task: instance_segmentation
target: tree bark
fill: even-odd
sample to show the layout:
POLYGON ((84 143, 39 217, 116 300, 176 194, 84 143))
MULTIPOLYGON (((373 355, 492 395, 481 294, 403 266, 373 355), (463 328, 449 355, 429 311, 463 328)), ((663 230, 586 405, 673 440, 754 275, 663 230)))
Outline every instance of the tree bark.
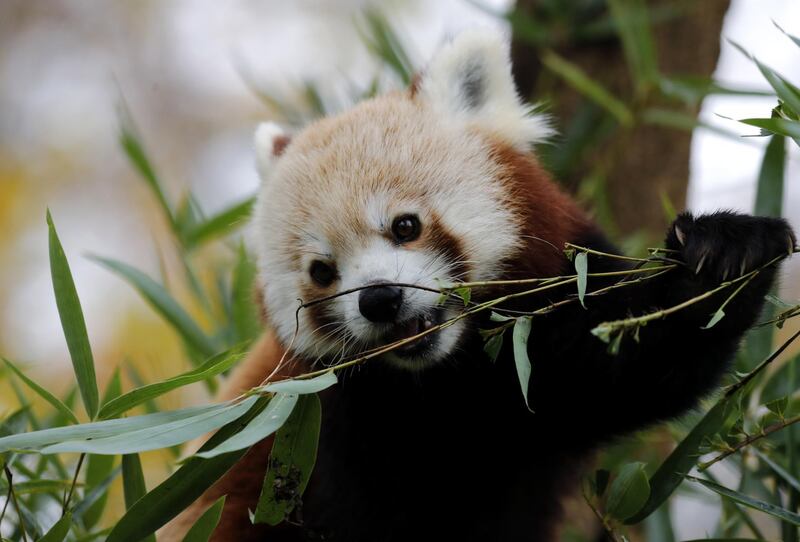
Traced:
MULTIPOLYGON (((691 131, 638 124, 629 129, 617 128, 611 137, 586 155, 585 166, 580 166, 567 177, 560 180, 575 190, 588 172, 587 166, 612 156, 605 181, 605 199, 616 230, 611 232, 624 236, 643 229, 653 236, 662 236, 667 220, 661 204, 661 195, 665 194, 678 210, 684 208, 688 183, 691 131)), ((729 4, 729 0, 705 0, 701 2, 677 3, 685 9, 681 14, 651 25, 660 74, 710 76, 714 71, 719 54, 722 23, 729 4)), ((558 53, 579 66, 594 79, 629 104, 632 98, 632 85, 620 41, 611 38, 600 42, 566 43, 553 47, 558 53)), ((512 51, 516 82, 523 95, 536 99, 535 92, 543 74, 537 49, 515 36, 512 51)), ((552 110, 561 126, 572 117, 585 98, 560 79, 552 82, 550 93, 553 97, 552 110)), ((542 0, 520 0, 517 7, 534 16, 542 0)), ((648 0, 648 9, 663 8, 676 2, 648 0)), ((697 115, 698 105, 683 110, 690 115, 697 115)), ((657 101, 646 105, 661 106, 657 101)), ((565 0, 565 4, 578 0, 565 0)))

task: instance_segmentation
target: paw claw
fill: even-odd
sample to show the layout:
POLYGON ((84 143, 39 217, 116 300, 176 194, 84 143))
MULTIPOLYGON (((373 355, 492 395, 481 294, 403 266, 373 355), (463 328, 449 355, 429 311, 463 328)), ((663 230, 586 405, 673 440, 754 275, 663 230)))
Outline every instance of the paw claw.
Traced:
POLYGON ((674 229, 675 233, 676 236, 679 242, 682 246, 686 246, 685 245, 686 238, 684 233, 680 228, 680 227, 676 225, 674 229))

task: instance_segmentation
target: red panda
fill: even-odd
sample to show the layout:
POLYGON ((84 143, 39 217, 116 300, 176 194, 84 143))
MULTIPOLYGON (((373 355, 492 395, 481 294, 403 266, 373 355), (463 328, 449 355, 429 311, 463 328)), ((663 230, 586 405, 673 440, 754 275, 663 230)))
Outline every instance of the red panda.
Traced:
MULTIPOLYGON (((744 332, 753 324, 776 272, 774 265, 760 273, 726 306, 726 317, 710 329, 702 329, 726 295, 716 296, 640 329, 638 340, 625 341, 615 356, 589 331, 599 323, 678 304, 735 276, 764 264, 794 248, 795 238, 785 221, 723 212, 703 216, 681 215, 668 230, 665 244, 684 265, 656 278, 560 308, 534 318, 527 350, 533 366, 525 404, 508 340, 494 362, 484 352, 478 330, 494 325, 480 313, 341 374, 339 384, 322 392, 323 418, 318 459, 297 520, 273 528, 249 523, 247 510, 254 508, 266 465, 270 440, 257 445, 232 471, 165 531, 169 541, 221 493, 230 494, 214 540, 265 541, 555 540, 561 513, 559 498, 574 488, 582 466, 597 448, 621 435, 682 414, 718 384, 744 332)), ((296 371, 331 365, 358 352, 418 333, 457 315, 464 305, 441 303, 435 290, 443 283, 555 276, 572 272, 562 247, 568 242, 606 252, 616 251, 590 218, 547 176, 530 147, 553 133, 546 119, 521 102, 513 85, 507 44, 495 34, 475 31, 462 34, 441 50, 410 89, 371 99, 337 116, 314 123, 291 139, 272 123, 259 127, 254 138, 263 186, 256 206, 252 245, 258 256, 261 291, 270 332, 230 381, 232 393, 256 385, 273 370, 285 347, 301 362, 296 371), (301 311, 295 335, 297 300, 315 299, 372 285, 301 311), (411 283, 431 290, 397 286, 411 283)), ((511 300, 502 309, 530 312, 573 293, 574 287, 511 300)), ((620 260, 589 256, 592 272, 626 270, 620 260)), ((473 301, 490 299, 514 289, 473 290, 473 301)), ((610 283, 593 278, 592 287, 610 283)))

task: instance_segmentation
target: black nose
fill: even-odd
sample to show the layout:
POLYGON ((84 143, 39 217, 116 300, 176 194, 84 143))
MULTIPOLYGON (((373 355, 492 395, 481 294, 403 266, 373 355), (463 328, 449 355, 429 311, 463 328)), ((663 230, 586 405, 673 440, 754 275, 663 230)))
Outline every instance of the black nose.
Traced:
POLYGON ((359 295, 359 311, 365 318, 373 322, 382 323, 393 322, 396 318, 402 302, 402 292, 401 288, 393 286, 375 286, 361 291, 359 295))

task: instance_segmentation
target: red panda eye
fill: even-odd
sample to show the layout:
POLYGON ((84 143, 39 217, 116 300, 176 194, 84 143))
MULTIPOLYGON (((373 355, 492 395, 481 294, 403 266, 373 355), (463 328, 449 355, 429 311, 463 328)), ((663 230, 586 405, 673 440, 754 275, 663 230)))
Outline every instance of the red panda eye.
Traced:
POLYGON ((404 243, 414 241, 419 237, 421 230, 421 226, 418 216, 409 214, 407 215, 401 215, 394 219, 391 229, 393 237, 397 243, 404 243))
POLYGON ((319 260, 313 260, 309 269, 309 273, 314 282, 323 287, 330 286, 337 277, 337 272, 335 267, 329 264, 319 260))

